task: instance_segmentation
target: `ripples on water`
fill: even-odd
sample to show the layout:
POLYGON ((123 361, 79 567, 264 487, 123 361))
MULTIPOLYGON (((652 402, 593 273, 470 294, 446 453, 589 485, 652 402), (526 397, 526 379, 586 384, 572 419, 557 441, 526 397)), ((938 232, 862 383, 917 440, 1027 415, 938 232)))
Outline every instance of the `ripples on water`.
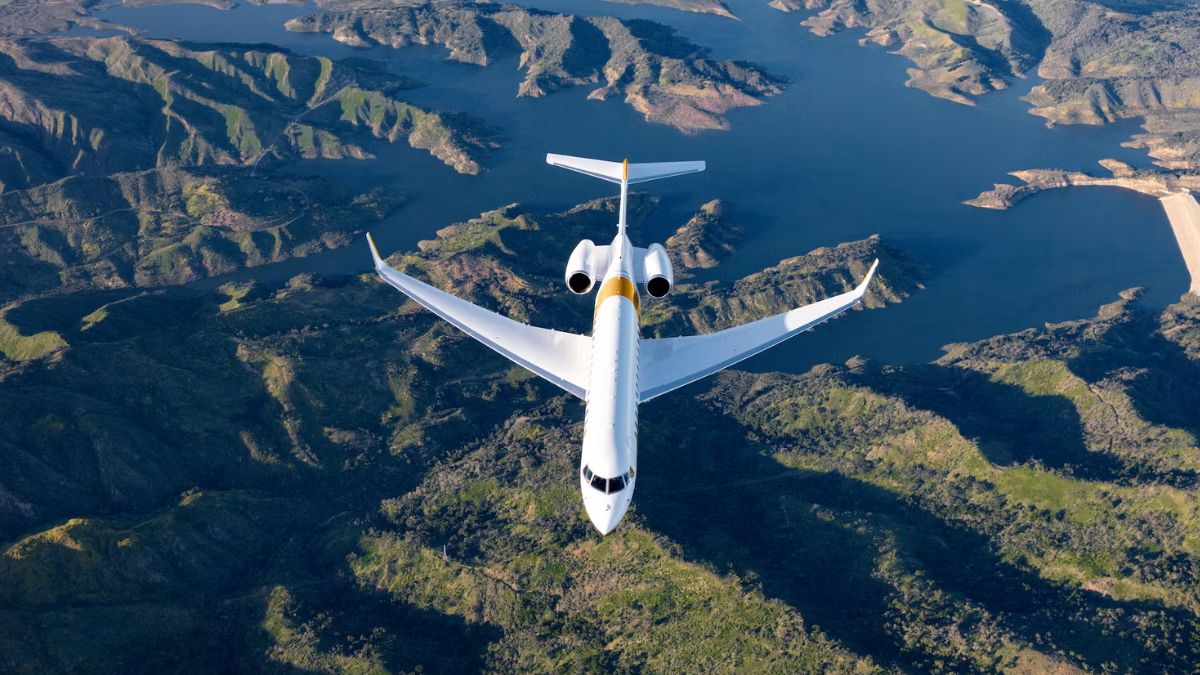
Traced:
MULTIPOLYGON (((1019 98, 1034 82, 1018 80, 1010 90, 980 97, 978 107, 960 106, 902 86, 906 61, 875 47, 858 47, 856 33, 818 39, 801 26, 802 13, 782 14, 758 0, 729 3, 743 21, 587 0, 538 1, 525 4, 552 10, 652 19, 672 26, 719 58, 751 60, 792 81, 784 94, 729 115, 733 130, 689 135, 646 122, 621 101, 586 101, 588 86, 567 89, 539 99, 516 99, 519 74, 515 55, 485 68, 445 61, 442 48, 352 50, 323 35, 286 33, 284 20, 316 10, 288 5, 245 6, 228 13, 195 5, 106 10, 102 17, 143 30, 149 36, 208 42, 267 42, 301 53, 334 57, 370 56, 428 84, 402 97, 430 108, 470 112, 501 130, 503 147, 492 155, 483 176, 460 176, 425 153, 397 145, 369 144, 376 161, 294 161, 288 170, 329 175, 364 189, 381 184, 409 195, 411 203, 374 234, 385 251, 411 246, 445 225, 512 202, 558 208, 610 193, 607 185, 545 166, 546 151, 649 162, 705 158, 710 169, 704 174, 645 186, 663 198, 664 208, 642 226, 643 244, 664 238, 704 201, 721 197, 748 232, 744 246, 715 274, 731 279, 814 248, 879 233, 890 243, 919 256, 931 269, 926 288, 899 306, 851 315, 755 358, 747 368, 801 371, 818 362, 840 362, 856 354, 893 362, 936 359, 943 344, 980 338, 1055 321, 1086 317, 1126 287, 1145 286, 1147 304, 1166 305, 1186 290, 1189 279, 1158 201, 1120 189, 1080 188, 1043 193, 1006 212, 983 211, 959 204, 1020 168, 1098 169, 1097 160, 1108 156, 1147 166, 1146 154, 1119 147, 1137 126, 1046 128, 1019 98)), ((281 278, 305 271, 357 272, 371 267, 363 244, 245 272, 241 276, 281 278)))

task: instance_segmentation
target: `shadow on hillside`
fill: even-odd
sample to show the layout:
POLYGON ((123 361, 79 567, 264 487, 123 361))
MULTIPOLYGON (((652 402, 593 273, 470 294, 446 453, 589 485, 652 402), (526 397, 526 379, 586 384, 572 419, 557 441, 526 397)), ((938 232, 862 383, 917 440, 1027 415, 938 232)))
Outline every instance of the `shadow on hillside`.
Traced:
POLYGON ((1075 405, 1066 397, 1057 395, 1033 396, 1015 385, 992 381, 986 374, 964 368, 928 364, 887 369, 871 368, 855 378, 879 393, 900 397, 910 407, 931 411, 953 423, 964 437, 974 441, 990 462, 999 466, 1014 465, 1036 460, 1048 468, 1057 469, 1081 480, 1112 481, 1125 472, 1122 463, 1113 456, 1089 450, 1085 445, 1083 425, 1075 405))
POLYGON ((323 597, 319 611, 330 617, 318 645, 322 651, 336 652, 340 650, 352 651, 368 642, 389 672, 458 673, 481 672, 489 645, 502 638, 502 630, 492 625, 466 622, 462 617, 440 613, 434 610, 396 602, 381 593, 371 592, 355 586, 347 586, 323 597))
POLYGON ((370 659, 381 663, 386 672, 456 673, 481 672, 489 647, 503 636, 501 629, 491 624, 467 622, 464 618, 391 598, 385 591, 361 587, 344 561, 358 539, 357 529, 324 528, 340 513, 302 537, 296 537, 280 547, 277 557, 241 581, 250 590, 207 600, 203 613, 212 619, 205 629, 221 644, 220 672, 264 672, 292 674, 335 671, 376 672, 365 667, 370 659), (275 597, 276 589, 286 589, 286 600, 275 597))
MULTIPOLYGON (((1029 67, 1042 61, 1046 51, 1051 43, 1052 35, 1042 22, 1028 6, 1015 0, 999 0, 995 4, 1004 15, 1010 18, 1020 30, 1014 32, 1013 38, 1014 46, 1017 50, 1025 50, 1031 55, 1028 63, 1029 67), (1021 43, 1027 40, 1026 45, 1021 43)), ((1022 76, 1023 73, 1014 71, 1005 64, 1005 68, 1014 76, 1022 76)), ((1001 54, 996 54, 997 60, 1002 58, 1001 54)))
POLYGON ((954 598, 930 596, 908 577, 895 588, 876 569, 893 541, 897 555, 891 560, 903 570, 914 570, 936 588, 975 604, 1025 643, 1049 653, 1059 653, 1079 664, 1115 663, 1119 671, 1186 669, 1197 655, 1165 645, 1166 632, 1187 636, 1189 616, 1153 603, 1118 602, 1093 593, 1057 586, 997 557, 984 535, 958 528, 880 488, 841 475, 789 469, 767 457, 747 438, 748 430, 716 410, 695 410, 696 402, 648 405, 645 414, 642 472, 646 479, 637 496, 647 525, 679 542, 688 558, 705 561, 717 570, 760 581, 764 594, 790 604, 826 634, 888 666, 912 669, 972 670, 979 667, 965 654, 935 654, 929 647, 947 644, 978 616, 970 610, 952 612, 954 598), (906 643, 906 624, 928 628, 929 641, 906 643), (1165 648, 1151 653, 1145 646, 1161 640, 1165 648))
MULTIPOLYGON (((1179 345, 1165 338, 1160 332, 1156 317, 1135 309, 1127 321, 1115 323, 1067 364, 1070 370, 1082 379, 1091 383, 1110 378, 1122 380, 1137 413, 1148 422, 1186 430, 1200 438, 1200 419, 1195 412, 1200 409, 1200 364, 1188 357, 1179 345)), ((1192 473, 1191 484, 1198 478, 1192 473)))

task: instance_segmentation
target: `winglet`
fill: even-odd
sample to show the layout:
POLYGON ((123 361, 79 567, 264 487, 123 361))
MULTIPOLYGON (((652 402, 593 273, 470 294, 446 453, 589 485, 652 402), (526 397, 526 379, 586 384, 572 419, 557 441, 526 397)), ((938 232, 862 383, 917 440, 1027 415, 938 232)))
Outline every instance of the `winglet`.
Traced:
POLYGON ((855 292, 860 298, 864 295, 874 275, 879 264, 879 260, 876 258, 868 272, 858 286, 856 287, 855 292))
POLYGON ((376 269, 380 269, 387 266, 386 264, 380 255, 372 238, 370 233, 367 233, 366 238, 369 245, 376 269))

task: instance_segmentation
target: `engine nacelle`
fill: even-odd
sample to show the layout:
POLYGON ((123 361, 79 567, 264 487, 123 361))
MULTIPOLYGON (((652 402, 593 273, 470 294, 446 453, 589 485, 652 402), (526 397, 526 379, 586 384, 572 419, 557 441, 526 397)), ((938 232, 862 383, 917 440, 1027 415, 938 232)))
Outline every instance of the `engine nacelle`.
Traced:
POLYGON ((646 250, 643 260, 643 277, 647 293, 654 298, 661 298, 666 296, 670 291, 673 285, 673 271, 671 263, 664 248, 659 244, 652 244, 646 250))
POLYGON ((569 258, 565 272, 565 281, 570 291, 576 294, 585 294, 591 290, 595 280, 596 272, 594 268, 595 260, 595 244, 590 240, 583 240, 577 245, 569 258))

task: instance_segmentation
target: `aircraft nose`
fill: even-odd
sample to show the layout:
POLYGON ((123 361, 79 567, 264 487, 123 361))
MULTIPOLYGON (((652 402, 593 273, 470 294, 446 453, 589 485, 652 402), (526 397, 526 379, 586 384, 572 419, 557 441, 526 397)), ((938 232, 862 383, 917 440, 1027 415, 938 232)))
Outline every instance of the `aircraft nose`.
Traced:
POLYGON ((629 503, 628 494, 594 494, 585 500, 585 509, 594 527, 604 536, 614 530, 625 514, 629 503))
POLYGON ((611 500, 599 499, 595 499, 586 505, 586 509, 589 517, 594 526, 602 535, 606 535, 614 529, 620 520, 622 514, 618 512, 615 504, 607 503, 611 500))

